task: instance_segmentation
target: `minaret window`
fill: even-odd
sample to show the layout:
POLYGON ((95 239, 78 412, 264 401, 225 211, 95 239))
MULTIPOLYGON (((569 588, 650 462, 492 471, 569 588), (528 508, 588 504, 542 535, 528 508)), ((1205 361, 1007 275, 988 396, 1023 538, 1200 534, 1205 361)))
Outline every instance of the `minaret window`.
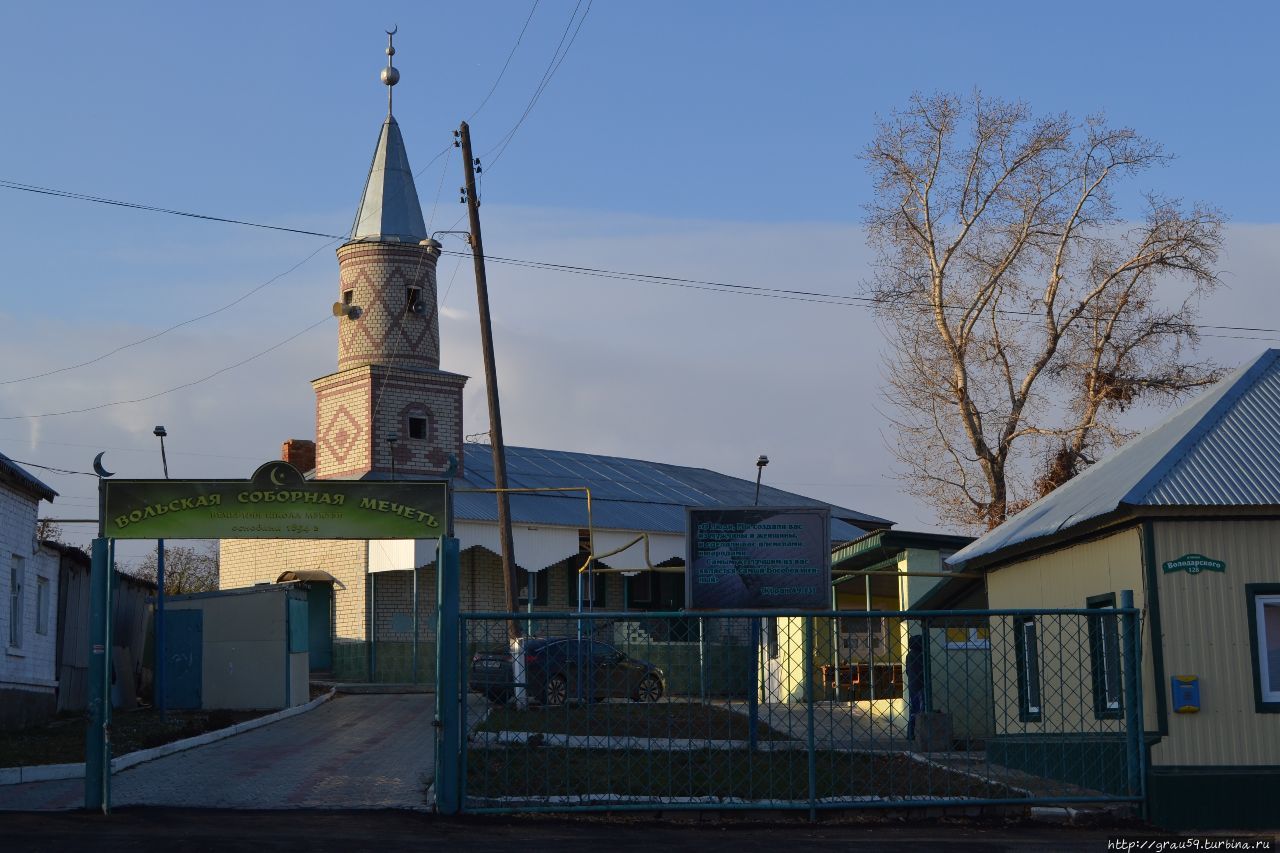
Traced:
POLYGON ((424 307, 421 298, 421 288, 415 287, 408 287, 406 297, 406 307, 408 313, 417 314, 423 313, 424 307))
POLYGON ((353 303, 354 295, 354 289, 343 290, 342 298, 343 304, 348 306, 353 303))
POLYGON ((410 439, 427 439, 427 419, 424 417, 408 417, 408 431, 410 439))

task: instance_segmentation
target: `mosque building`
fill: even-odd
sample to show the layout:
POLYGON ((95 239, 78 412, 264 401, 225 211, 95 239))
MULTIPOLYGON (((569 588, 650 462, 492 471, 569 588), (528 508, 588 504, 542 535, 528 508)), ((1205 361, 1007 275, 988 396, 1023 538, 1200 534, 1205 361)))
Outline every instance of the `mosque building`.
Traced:
MULTIPOLYGON (((284 441, 282 456, 310 478, 352 480, 452 480, 454 533, 461 543, 461 609, 495 611, 505 608, 495 494, 493 464, 490 446, 463 441, 463 390, 468 377, 441 369, 436 267, 442 246, 427 233, 403 136, 391 109, 391 88, 399 79, 390 43, 382 80, 388 87, 388 108, 349 237, 337 250, 339 268, 337 369, 311 382, 316 396, 316 438, 284 441)), ((522 489, 590 488, 590 510, 584 491, 526 491, 510 496, 520 609, 567 611, 582 608, 636 613, 626 630, 664 632, 645 640, 682 642, 678 622, 642 620, 644 611, 671 611, 683 608, 686 507, 749 506, 756 498, 756 482, 697 468, 586 453, 507 446, 508 486, 522 489), (637 543, 592 566, 645 570, 623 574, 603 570, 580 580, 578 571, 591 554, 606 555, 631 542, 637 543)), ((311 668, 340 680, 427 681, 433 668, 436 541, 252 540, 221 540, 220 585, 223 590, 284 581, 308 587, 311 628, 311 668)), ((892 525, 884 519, 765 486, 757 495, 761 505, 830 507, 832 547, 892 525)))

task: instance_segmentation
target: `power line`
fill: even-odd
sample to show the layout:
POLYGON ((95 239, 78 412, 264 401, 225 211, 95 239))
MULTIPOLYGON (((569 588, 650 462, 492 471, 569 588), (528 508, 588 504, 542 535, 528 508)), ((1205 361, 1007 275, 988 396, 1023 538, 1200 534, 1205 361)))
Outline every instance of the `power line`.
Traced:
POLYGON ((493 84, 481 103, 467 118, 468 123, 481 112, 497 89, 507 70, 539 4, 541 0, 534 0, 533 4, 521 30, 505 61, 503 66, 493 84))
POLYGON ((0 179, 0 187, 58 197, 92 202, 102 204, 203 220, 234 224, 281 232, 320 237, 334 237, 334 235, 309 230, 258 223, 246 220, 227 218, 113 199, 81 193, 20 183, 6 179, 0 179))
MULTIPOLYGON (((487 260, 508 265, 610 279, 624 280, 719 292, 735 292, 758 296, 823 304, 873 306, 887 301, 873 297, 789 289, 625 271, 490 255, 486 255, 487 260)), ((209 220, 260 227, 270 227, 242 220, 235 220, 152 207, 104 198, 105 203, 209 220)), ((1198 330, 1208 330, 1280 334, 1280 329, 1272 328, 1197 323, 1187 325, 1198 330)), ((1011 316, 1038 318, 1042 316, 1039 312, 997 309, 999 313, 1011 316)), ((1207 337, 1248 340, 1275 340, 1271 338, 1212 334, 1203 333, 1207 337)), ((26 189, 28 185, 19 185, 0 179, 0 187, 26 189)), ((98 200, 83 194, 67 193, 64 197, 82 200, 98 200)), ((334 240, 345 239, 346 236, 307 232, 334 240)), ((933 308, 932 304, 904 302, 908 307, 933 308)), ((943 310, 967 310, 962 305, 942 305, 943 310)), ((469 252, 442 250, 442 254, 469 256, 469 252)), ((0 384, 24 381, 35 376, 4 381, 0 384)), ((72 365, 40 376, 76 368, 72 365)), ((445 148, 431 162, 445 155, 449 149, 445 148)), ((105 358, 109 353, 85 363, 90 364, 105 358)), ((160 332, 136 343, 160 337, 160 332)), ((217 311, 221 311, 237 303, 233 302, 217 311)), ((130 343, 111 352, 128 348, 130 343)), ((265 283, 249 293, 263 289, 265 283)), ((417 176, 431 166, 430 162, 417 176)), ((284 229, 301 233, 300 229, 284 229)), ((304 262, 320 250, 316 250, 304 262)))
MULTIPOLYGON (((134 447, 104 446, 93 444, 61 442, 39 439, 34 442, 34 446, 57 446, 82 448, 107 451, 107 450, 143 454, 151 454, 155 452, 153 448, 146 449, 134 447)), ((258 457, 183 451, 170 449, 167 454, 177 456, 186 456, 225 459, 234 459, 254 461, 260 461, 258 457)), ((19 443, 26 443, 30 440, 26 437, 8 436, 0 436, 0 441, 9 441, 19 443)))
POLYGON ((290 274, 312 259, 318 253, 332 244, 336 240, 330 240, 285 271, 276 275, 221 307, 172 325, 160 331, 117 347, 90 359, 71 365, 26 376, 0 380, 0 385, 14 384, 55 375, 88 366, 102 361, 120 352, 157 339, 175 330, 219 314, 237 305, 285 276, 290 274))
POLYGON ((582 5, 583 0, 578 0, 549 64, 524 111, 509 131, 491 148, 480 157, 487 162, 487 167, 491 168, 498 162, 519 129, 527 118, 546 89, 574 43, 591 9, 593 0, 587 0, 587 6, 579 19, 578 12, 582 5), (489 155, 495 151, 497 152, 489 162, 489 155), (578 27, 573 29, 576 18, 578 27), (568 35, 573 28, 572 37, 568 35), (564 43, 568 37, 568 44, 564 43))
POLYGON ((68 469, 52 467, 15 459, 10 460, 21 465, 48 471, 59 474, 68 475, 82 475, 96 478, 97 474, 68 469))
POLYGON ((287 344, 331 319, 327 316, 283 340, 253 355, 215 371, 199 379, 177 385, 162 391, 138 398, 112 401, 82 408, 28 415, 0 416, 0 421, 26 420, 86 413, 112 407, 149 401, 182 390, 199 385, 227 372, 257 359, 287 344))

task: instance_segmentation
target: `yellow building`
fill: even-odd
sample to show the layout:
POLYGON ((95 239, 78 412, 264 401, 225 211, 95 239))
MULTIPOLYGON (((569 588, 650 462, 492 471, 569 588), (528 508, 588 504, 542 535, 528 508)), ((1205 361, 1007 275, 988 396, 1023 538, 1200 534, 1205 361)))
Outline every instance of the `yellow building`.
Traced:
POLYGON ((1103 788, 1110 758, 1122 745, 1126 712, 1137 697, 1125 695, 1123 621, 1105 613, 1129 589, 1141 614, 1141 715, 1146 753, 1148 815, 1159 825, 1181 828, 1275 827, 1280 791, 1280 537, 1280 350, 1269 350, 1157 426, 951 557, 951 568, 985 572, 991 609, 1100 608, 1098 616, 1011 615, 992 619, 991 639, 1013 653, 992 655, 995 715, 994 759, 1049 766, 1046 744, 1061 746, 1063 733, 1077 733, 1077 771, 1094 768, 1092 779, 1067 780, 1103 788))

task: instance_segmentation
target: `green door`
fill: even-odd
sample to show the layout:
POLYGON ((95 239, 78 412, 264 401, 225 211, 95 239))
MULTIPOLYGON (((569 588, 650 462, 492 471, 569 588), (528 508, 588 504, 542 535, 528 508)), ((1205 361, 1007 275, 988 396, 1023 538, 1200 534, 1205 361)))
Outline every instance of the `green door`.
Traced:
POLYGON ((312 582, 308 586, 308 618, 309 632, 308 636, 310 671, 330 671, 332 667, 332 624, 333 590, 332 583, 312 582))

